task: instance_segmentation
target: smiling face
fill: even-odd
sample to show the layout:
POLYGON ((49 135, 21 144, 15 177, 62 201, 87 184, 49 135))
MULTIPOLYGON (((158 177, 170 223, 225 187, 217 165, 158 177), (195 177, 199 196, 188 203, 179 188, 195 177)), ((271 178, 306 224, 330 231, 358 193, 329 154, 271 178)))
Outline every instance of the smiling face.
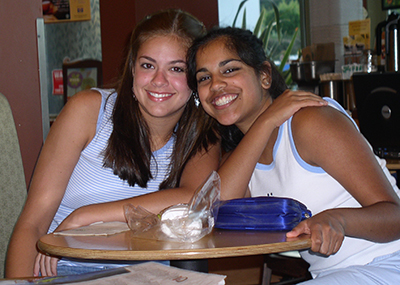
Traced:
POLYGON ((270 81, 269 75, 265 73, 257 74, 253 68, 244 63, 236 53, 226 47, 226 39, 222 38, 217 38, 209 43, 205 46, 199 49, 196 55, 196 77, 198 88, 199 97, 203 107, 207 113, 216 119, 223 125, 235 125, 244 132, 248 130, 255 120, 268 106, 270 97, 266 91, 270 85, 265 83, 270 81))
POLYGON ((172 118, 178 121, 191 94, 191 91, 187 85, 186 72, 187 67, 185 59, 187 48, 177 36, 155 36, 147 40, 143 43, 138 51, 133 70, 133 91, 138 101, 142 114, 146 120, 157 118, 172 118))

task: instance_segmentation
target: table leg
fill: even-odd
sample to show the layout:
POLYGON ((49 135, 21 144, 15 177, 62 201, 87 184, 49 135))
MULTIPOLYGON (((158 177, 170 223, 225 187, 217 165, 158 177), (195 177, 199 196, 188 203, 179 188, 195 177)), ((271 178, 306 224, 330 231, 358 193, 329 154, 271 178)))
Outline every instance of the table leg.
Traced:
POLYGON ((272 270, 269 267, 268 269, 267 263, 264 263, 263 268, 262 285, 269 285, 271 281, 272 270))
POLYGON ((191 270, 195 271, 208 273, 208 260, 206 259, 194 259, 192 260, 172 260, 170 261, 170 265, 175 267, 184 269, 191 270))

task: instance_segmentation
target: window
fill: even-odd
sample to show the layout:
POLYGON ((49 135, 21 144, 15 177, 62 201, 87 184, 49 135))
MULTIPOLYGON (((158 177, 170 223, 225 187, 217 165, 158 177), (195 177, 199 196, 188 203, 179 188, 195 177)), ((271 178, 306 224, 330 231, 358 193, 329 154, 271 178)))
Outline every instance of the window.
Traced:
MULTIPOLYGON (((218 0, 219 12, 220 26, 232 26, 234 22, 235 17, 240 5, 244 3, 237 18, 235 25, 237 27, 242 27, 254 31, 258 19, 264 8, 265 10, 265 24, 272 22, 276 23, 273 3, 279 12, 279 20, 281 32, 280 42, 275 24, 268 38, 268 44, 266 48, 266 54, 279 66, 297 28, 299 29, 293 46, 290 55, 290 60, 298 59, 298 52, 302 46, 301 42, 300 17, 300 0, 249 0, 245 1, 241 0, 218 0), (243 12, 247 12, 244 19, 243 12)), ((289 68, 287 63, 283 71, 289 68)))

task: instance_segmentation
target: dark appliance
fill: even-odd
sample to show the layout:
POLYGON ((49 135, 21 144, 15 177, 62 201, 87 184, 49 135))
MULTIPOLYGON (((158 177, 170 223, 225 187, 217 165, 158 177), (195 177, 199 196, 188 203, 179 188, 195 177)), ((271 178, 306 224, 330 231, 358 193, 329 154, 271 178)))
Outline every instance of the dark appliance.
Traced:
POLYGON ((359 73, 353 74, 354 93, 355 93, 357 113, 361 132, 370 143, 378 156, 388 159, 400 159, 400 73, 392 72, 384 73, 359 73))
POLYGON ((290 68, 292 79, 298 86, 298 89, 311 92, 319 95, 319 91, 320 75, 327 73, 333 73, 335 69, 335 61, 307 61, 305 62, 294 62, 290 64, 290 68))

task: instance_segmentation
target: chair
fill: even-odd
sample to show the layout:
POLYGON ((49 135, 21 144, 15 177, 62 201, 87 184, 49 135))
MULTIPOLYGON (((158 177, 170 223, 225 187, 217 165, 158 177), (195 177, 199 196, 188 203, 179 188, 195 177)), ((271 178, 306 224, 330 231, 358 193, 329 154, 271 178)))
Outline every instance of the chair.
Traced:
POLYGON ((262 285, 287 285, 296 284, 307 280, 312 279, 311 275, 308 270, 309 266, 307 262, 302 259, 298 251, 292 251, 290 252, 274 254, 264 255, 264 263, 262 281, 262 285), (272 274, 278 277, 279 281, 275 282, 271 282, 271 278, 272 274))
POLYGON ((9 241, 11 235, 15 224, 23 207, 26 197, 27 191, 18 138, 13 117, 9 103, 5 96, 0 93, 0 147, 1 151, 0 160, 0 223, 1 227, 0 234, 0 278, 4 277, 5 259, 9 241))
POLYGON ((64 105, 67 102, 68 98, 72 96, 76 93, 80 91, 94 87, 100 87, 103 83, 102 66, 102 62, 97 60, 90 59, 86 59, 71 61, 67 58, 68 59, 64 59, 62 68, 63 72, 64 105))

